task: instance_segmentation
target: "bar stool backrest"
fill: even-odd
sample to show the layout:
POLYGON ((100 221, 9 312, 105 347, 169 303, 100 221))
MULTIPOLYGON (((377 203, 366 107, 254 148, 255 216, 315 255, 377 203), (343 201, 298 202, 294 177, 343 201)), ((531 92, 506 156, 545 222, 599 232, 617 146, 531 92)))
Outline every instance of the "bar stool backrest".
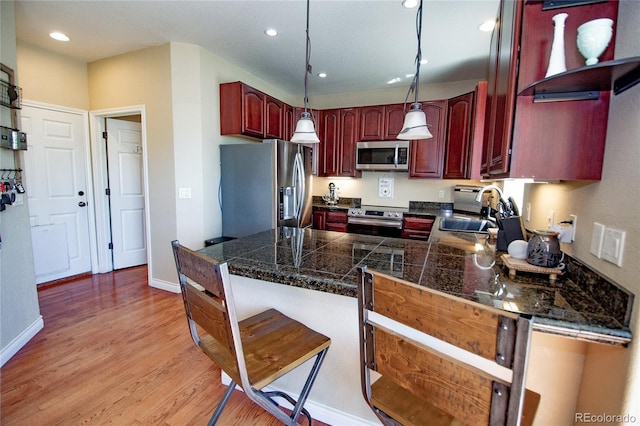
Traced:
MULTIPOLYGON (((531 333, 530 318, 495 309, 472 301, 439 292, 365 268, 359 268, 358 294, 360 325, 362 391, 365 398, 373 410, 385 424, 434 424, 432 417, 456 424, 487 425, 520 425, 523 420, 526 369, 531 333), (478 367, 473 360, 474 355, 490 361, 506 373, 499 377, 478 367), (447 343, 459 349, 446 352, 447 343)), ((534 393, 528 400, 534 413, 540 396, 534 393)), ((532 414, 528 411, 524 423, 531 421, 532 414)))

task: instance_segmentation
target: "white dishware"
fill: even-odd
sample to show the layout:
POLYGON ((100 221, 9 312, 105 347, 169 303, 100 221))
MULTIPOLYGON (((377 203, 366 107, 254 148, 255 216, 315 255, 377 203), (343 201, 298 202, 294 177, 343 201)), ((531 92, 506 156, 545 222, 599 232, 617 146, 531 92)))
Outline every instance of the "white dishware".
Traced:
POLYGON ((516 259, 527 259, 528 242, 523 240, 513 240, 508 246, 507 251, 510 256, 516 259))
POLYGON ((594 65, 598 63, 598 58, 604 51, 607 47, 612 37, 612 30, 613 20, 606 18, 599 18, 585 23, 578 27, 577 44, 578 49, 582 55, 586 58, 586 65, 594 65))
POLYGON ((568 16, 567 12, 553 15, 552 19, 554 23, 554 36, 551 49, 549 64, 545 77, 549 77, 556 74, 567 71, 566 70, 564 40, 564 34, 565 22, 568 16))

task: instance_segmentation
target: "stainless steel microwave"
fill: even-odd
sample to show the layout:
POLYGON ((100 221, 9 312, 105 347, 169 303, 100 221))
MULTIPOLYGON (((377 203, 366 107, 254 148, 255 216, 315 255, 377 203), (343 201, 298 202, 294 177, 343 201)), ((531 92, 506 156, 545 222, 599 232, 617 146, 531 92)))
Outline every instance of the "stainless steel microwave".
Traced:
POLYGON ((402 141, 385 141, 363 142, 358 142, 356 148, 356 170, 363 170, 398 171, 408 171, 409 153, 409 141, 402 141))

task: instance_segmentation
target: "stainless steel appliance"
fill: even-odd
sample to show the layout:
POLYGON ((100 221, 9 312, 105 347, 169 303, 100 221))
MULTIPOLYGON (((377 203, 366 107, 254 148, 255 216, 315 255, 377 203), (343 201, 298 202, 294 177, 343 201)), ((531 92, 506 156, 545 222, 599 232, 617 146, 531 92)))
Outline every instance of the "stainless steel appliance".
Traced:
POLYGON ((281 140, 269 139, 259 143, 220 145, 221 159, 221 179, 220 188, 222 216, 222 232, 225 237, 241 237, 281 226, 296 227, 311 226, 311 196, 313 153, 310 147, 281 140))
POLYGON ((456 185, 454 188, 454 210, 458 212, 480 214, 483 206, 483 200, 477 201, 476 199, 482 187, 469 185, 456 185))
POLYGON ((385 141, 363 142, 358 142, 356 146, 356 170, 400 171, 408 171, 409 149, 410 141, 385 141))
POLYGON ((404 208, 380 206, 362 206, 359 208, 350 208, 348 211, 347 228, 349 232, 370 235, 377 235, 401 238, 403 222, 403 215, 408 209, 404 208))

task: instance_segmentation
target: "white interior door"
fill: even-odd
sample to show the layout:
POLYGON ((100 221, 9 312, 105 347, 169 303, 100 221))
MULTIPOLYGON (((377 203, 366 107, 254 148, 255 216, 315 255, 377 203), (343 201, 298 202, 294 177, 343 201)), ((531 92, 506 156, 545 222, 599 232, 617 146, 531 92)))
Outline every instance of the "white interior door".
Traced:
POLYGON ((21 111, 22 130, 27 134, 28 149, 25 153, 25 164, 24 183, 29 204, 31 230, 37 284, 91 271, 90 235, 87 202, 88 181, 85 150, 86 142, 85 125, 86 117, 82 114, 24 105, 21 111))
POLYGON ((110 199, 111 230, 113 249, 113 269, 120 269, 139 265, 147 263, 145 223, 144 176, 142 153, 142 131, 140 123, 109 118, 106 120, 107 140, 107 153, 110 199))

